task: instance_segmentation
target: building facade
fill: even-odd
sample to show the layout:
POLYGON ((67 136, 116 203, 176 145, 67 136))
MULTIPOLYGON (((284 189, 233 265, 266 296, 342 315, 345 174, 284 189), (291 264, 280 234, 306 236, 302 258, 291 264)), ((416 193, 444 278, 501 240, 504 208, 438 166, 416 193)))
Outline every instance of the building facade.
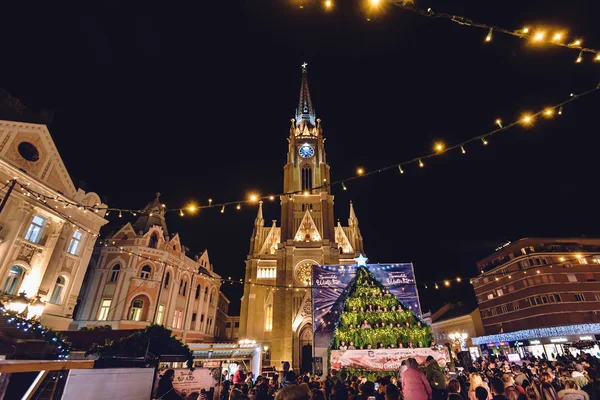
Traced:
POLYGON ((78 296, 84 277, 100 228, 108 222, 103 218, 104 212, 89 211, 82 206, 106 208, 97 194, 76 189, 60 156, 46 125, 5 121, 0 121, 0 182, 10 183, 1 190, 3 208, 0 214, 0 291, 6 301, 22 292, 31 300, 39 296, 46 304, 41 320, 42 324, 57 330, 66 330, 72 320, 78 296), (11 191, 11 180, 17 180, 11 191))
POLYGON ((226 323, 224 339, 231 342, 236 342, 239 340, 240 316, 228 316, 226 323))
POLYGON ((482 320, 480 315, 479 308, 461 304, 446 304, 430 316, 432 321, 430 324, 435 343, 444 345, 448 343, 454 351, 469 351, 473 359, 475 359, 480 356, 479 347, 472 344, 472 338, 480 336, 485 334, 482 320))
POLYGON ((165 206, 159 201, 159 192, 156 198, 145 207, 143 213, 134 224, 128 222, 95 249, 86 280, 76 321, 71 324, 71 329, 88 328, 100 325, 109 325, 114 329, 141 329, 153 322, 164 325, 186 343, 213 342, 216 332, 217 312, 220 296, 221 277, 214 272, 207 251, 192 259, 186 255, 188 249, 182 245, 178 234, 169 234, 165 219, 165 206))
POLYGON ((477 263, 481 275, 471 281, 476 294, 486 334, 491 335, 496 339, 505 335, 507 340, 499 340, 507 344, 513 340, 524 341, 524 336, 530 335, 536 346, 559 340, 563 342, 577 340, 581 337, 592 337, 600 332, 600 239, 588 238, 525 238, 499 248, 496 252, 477 263), (542 328, 552 328, 560 337, 560 332, 571 332, 573 338, 540 337, 542 328), (517 335, 510 335, 511 332, 522 332, 517 335))
POLYGON ((217 312, 215 320, 215 338, 220 340, 226 338, 226 326, 228 318, 228 313, 230 301, 222 292, 219 292, 219 297, 217 307, 217 312))
POLYGON ((278 367, 282 361, 289 361, 294 369, 308 369, 313 360, 302 358, 302 353, 307 354, 307 347, 312 347, 312 305, 310 291, 299 289, 311 284, 312 265, 349 263, 354 264, 354 258, 364 251, 357 218, 351 203, 347 227, 334 222, 334 197, 327 185, 330 181, 330 167, 327 163, 321 119, 317 119, 308 88, 307 71, 304 65, 302 72, 300 96, 295 118, 291 120, 287 151, 287 162, 284 167, 283 191, 287 194, 280 196, 281 210, 280 226, 274 221, 265 227, 261 203, 255 221, 246 263, 244 295, 242 299, 239 336, 243 339, 255 340, 269 348, 270 364, 278 367), (283 290, 290 286, 299 290, 283 290))

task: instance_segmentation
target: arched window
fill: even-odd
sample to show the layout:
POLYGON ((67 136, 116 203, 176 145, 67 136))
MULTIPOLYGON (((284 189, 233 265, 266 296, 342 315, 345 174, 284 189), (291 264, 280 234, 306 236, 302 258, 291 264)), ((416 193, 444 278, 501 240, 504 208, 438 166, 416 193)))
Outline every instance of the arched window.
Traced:
POLYGON ((144 301, 142 300, 136 299, 132 301, 132 303, 129 318, 129 320, 135 321, 139 321, 142 320, 142 316, 144 307, 144 301))
POLYGON ((180 284, 179 290, 179 294, 185 296, 187 292, 187 280, 181 279, 180 284))
POLYGON ((110 277, 109 282, 117 282, 120 272, 120 264, 117 264, 113 266, 110 277))
POLYGON ((186 280, 184 283, 183 291, 183 295, 184 297, 187 293, 187 287, 188 283, 186 280))
POLYGON ((195 294, 195 299, 199 299, 201 292, 201 285, 197 285, 196 291, 195 294))
POLYGON ((61 304, 62 296, 62 295, 66 281, 64 277, 63 276, 59 276, 56 282, 50 299, 50 303, 55 304, 61 304))
POLYGON ((208 287, 206 287, 204 293, 204 301, 207 301, 208 295, 208 287))
POLYGON ((301 176, 302 190, 308 190, 308 191, 312 190, 312 170, 310 166, 308 165, 304 165, 301 170, 301 176))
POLYGON ((23 268, 17 265, 13 265, 10 270, 8 275, 5 281, 2 291, 11 294, 16 294, 20 286, 22 278, 23 278, 24 272, 23 268))
POLYGON ((155 231, 150 237, 148 247, 153 248, 157 248, 158 242, 158 236, 155 231))
POLYGON ((165 276, 164 284, 164 288, 167 289, 169 285, 170 279, 170 272, 167 272, 165 276))
POLYGON ((150 278, 151 271, 151 267, 147 265, 143 267, 142 266, 140 277, 142 279, 146 279, 146 280, 150 278))

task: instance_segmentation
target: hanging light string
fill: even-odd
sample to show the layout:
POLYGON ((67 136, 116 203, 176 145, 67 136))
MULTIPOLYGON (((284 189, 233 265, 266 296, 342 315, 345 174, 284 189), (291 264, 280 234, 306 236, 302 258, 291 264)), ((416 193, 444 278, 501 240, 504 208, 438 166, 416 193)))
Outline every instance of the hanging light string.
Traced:
MULTIPOLYGON (((506 277, 512 280, 512 275, 521 272, 525 274, 531 270, 536 270, 539 275, 539 269, 543 267, 551 267, 549 268, 564 266, 572 262, 578 262, 582 259, 592 258, 595 262, 600 263, 600 258, 600 253, 595 253, 584 256, 578 254, 569 259, 562 257, 559 263, 546 264, 522 267, 518 270, 511 273, 498 272, 496 273, 487 273, 481 270, 481 275, 473 277, 462 277, 458 276, 453 278, 415 283, 407 283, 399 286, 407 287, 420 286, 426 289, 438 289, 441 287, 450 287, 453 283, 458 284, 467 283, 472 284, 472 280, 482 276, 494 278, 496 280, 506 277)), ((246 280, 242 279, 224 278, 223 277, 217 278, 197 271, 197 275, 204 278, 215 282, 220 281, 221 284, 231 284, 248 285, 276 289, 298 291, 310 289, 323 289, 323 287, 315 286, 309 284, 305 285, 283 285, 263 283, 258 282, 251 279, 246 280)), ((177 266, 169 264, 167 262, 137 253, 129 249, 124 246, 120 246, 110 239, 106 239, 98 242, 105 247, 110 247, 118 249, 122 253, 129 254, 152 262, 161 264, 167 267, 177 268, 177 266)), ((394 264, 369 264, 369 268, 382 268, 394 264)), ((341 291, 345 290, 347 286, 332 286, 328 287, 341 291)), ((332 269, 336 266, 328 266, 332 269)))
MULTIPOLYGON (((421 155, 402 162, 386 166, 370 171, 365 171, 361 168, 357 175, 330 182, 323 182, 320 186, 313 187, 312 191, 341 186, 344 191, 348 189, 347 183, 355 180, 364 178, 393 169, 398 169, 400 174, 406 174, 406 166, 417 165, 421 168, 425 167, 424 161, 435 157, 439 157, 451 151, 458 150, 464 155, 468 148, 479 143, 485 146, 489 144, 489 137, 502 133, 519 125, 524 126, 529 126, 533 124, 536 118, 542 116, 548 119, 552 117, 563 113, 563 107, 595 92, 600 88, 600 83, 592 88, 577 94, 572 93, 566 100, 533 113, 524 115, 510 123, 504 124, 499 118, 495 122, 497 128, 448 147, 435 145, 434 152, 421 155)), ((273 201, 280 196, 289 196, 297 194, 310 195, 309 191, 298 190, 264 196, 252 195, 248 199, 216 203, 209 199, 208 204, 202 205, 191 204, 187 206, 178 208, 166 208, 164 203, 160 213, 176 212, 181 216, 188 214, 194 214, 203 209, 218 208, 223 214, 226 208, 234 206, 237 211, 247 204, 256 204, 261 201, 273 201)), ((46 204, 49 200, 60 203, 67 209, 74 207, 84 212, 91 211, 96 213, 105 212, 108 217, 112 211, 122 218, 125 213, 135 216, 139 214, 147 214, 151 216, 155 211, 149 211, 141 209, 133 209, 108 207, 98 204, 91 206, 75 202, 59 196, 47 196, 30 189, 29 184, 17 183, 28 196, 33 196, 41 202, 46 204)), ((56 205, 52 209, 57 210, 60 206, 56 205)))
POLYGON ((501 33, 529 41, 535 44, 548 44, 577 50, 579 54, 575 62, 580 64, 584 53, 594 54, 594 61, 600 61, 600 50, 592 48, 583 47, 583 40, 580 38, 570 38, 565 35, 564 31, 558 29, 551 33, 549 28, 537 28, 525 27, 515 30, 506 29, 498 26, 476 22, 466 17, 442 12, 435 12, 430 8, 425 10, 416 7, 410 1, 404 0, 391 0, 390 3, 399 8, 433 19, 445 19, 460 25, 480 29, 487 33, 484 40, 487 43, 491 42, 495 33, 501 33))

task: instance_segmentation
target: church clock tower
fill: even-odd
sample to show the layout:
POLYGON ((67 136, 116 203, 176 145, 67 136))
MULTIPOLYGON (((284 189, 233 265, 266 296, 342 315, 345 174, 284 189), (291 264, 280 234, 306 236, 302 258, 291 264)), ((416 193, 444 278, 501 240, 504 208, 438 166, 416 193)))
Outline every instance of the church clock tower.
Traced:
POLYGON ((265 226, 261 202, 255 222, 246 263, 244 294, 242 298, 239 339, 251 339, 268 347, 262 365, 271 365, 279 369, 282 361, 289 361, 295 370, 308 371, 312 370, 312 320, 311 279, 312 265, 337 264, 354 264, 354 257, 364 252, 362 239, 353 207, 350 203, 348 226, 342 226, 340 222, 334 223, 334 197, 330 191, 330 168, 327 163, 323 133, 320 119, 316 118, 308 86, 306 62, 302 67, 300 94, 295 117, 291 122, 288 140, 287 161, 284 167, 283 193, 280 198, 281 208, 281 226, 274 220, 271 226, 265 226))

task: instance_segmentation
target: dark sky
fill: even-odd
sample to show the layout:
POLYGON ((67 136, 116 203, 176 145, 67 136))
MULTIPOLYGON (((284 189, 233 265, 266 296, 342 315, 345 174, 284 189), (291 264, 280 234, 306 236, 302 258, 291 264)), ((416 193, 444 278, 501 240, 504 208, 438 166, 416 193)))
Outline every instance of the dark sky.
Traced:
MULTIPOLYGON (((550 46, 533 47, 524 41, 496 33, 491 44, 483 43, 486 32, 439 20, 431 20, 391 6, 368 23, 358 1, 338 1, 334 12, 326 13, 307 0, 304 10, 287 1, 202 1, 196 9, 174 8, 164 3, 140 17, 118 9, 98 15, 78 16, 58 11, 21 18, 5 18, 0 26, 0 84, 33 110, 50 109, 56 114, 50 130, 76 185, 85 180, 86 188, 107 197, 110 207, 141 208, 159 191, 168 207, 179 207, 192 200, 205 204, 209 197, 218 202, 245 198, 248 192, 277 193, 282 190, 282 168, 286 159, 288 128, 296 106, 300 80, 300 63, 307 61, 312 98, 327 139, 328 158, 334 180, 353 175, 357 165, 369 171, 429 152, 435 139, 451 144, 492 129, 494 119, 513 120, 523 112, 562 101, 571 93, 589 89, 598 82, 600 63, 574 63, 578 51, 550 46)), ((470 145, 465 156, 451 153, 423 167, 407 166, 404 176, 392 171, 348 184, 348 192, 336 187, 336 218, 348 219, 348 202, 353 199, 370 262, 414 262, 418 281, 475 275, 475 262, 503 242, 529 236, 595 236, 599 230, 596 220, 599 135, 597 116, 600 92, 566 107, 563 115, 551 122, 538 120, 532 129, 519 128, 490 139, 490 146, 470 145)), ((589 47, 600 47, 596 17, 600 9, 598 1, 445 1, 419 2, 420 7, 466 15, 472 19, 513 29, 540 24, 563 29, 583 38, 589 47)), ((170 230, 181 234, 183 243, 198 251, 208 247, 215 270, 223 276, 242 277, 256 208, 205 211, 192 218, 167 217, 170 230)), ((420 290, 424 310, 469 296, 471 286, 437 292, 420 290)), ((225 288, 235 313, 239 307, 240 285, 225 288)), ((279 205, 267 204, 265 220, 279 219, 279 205)))

